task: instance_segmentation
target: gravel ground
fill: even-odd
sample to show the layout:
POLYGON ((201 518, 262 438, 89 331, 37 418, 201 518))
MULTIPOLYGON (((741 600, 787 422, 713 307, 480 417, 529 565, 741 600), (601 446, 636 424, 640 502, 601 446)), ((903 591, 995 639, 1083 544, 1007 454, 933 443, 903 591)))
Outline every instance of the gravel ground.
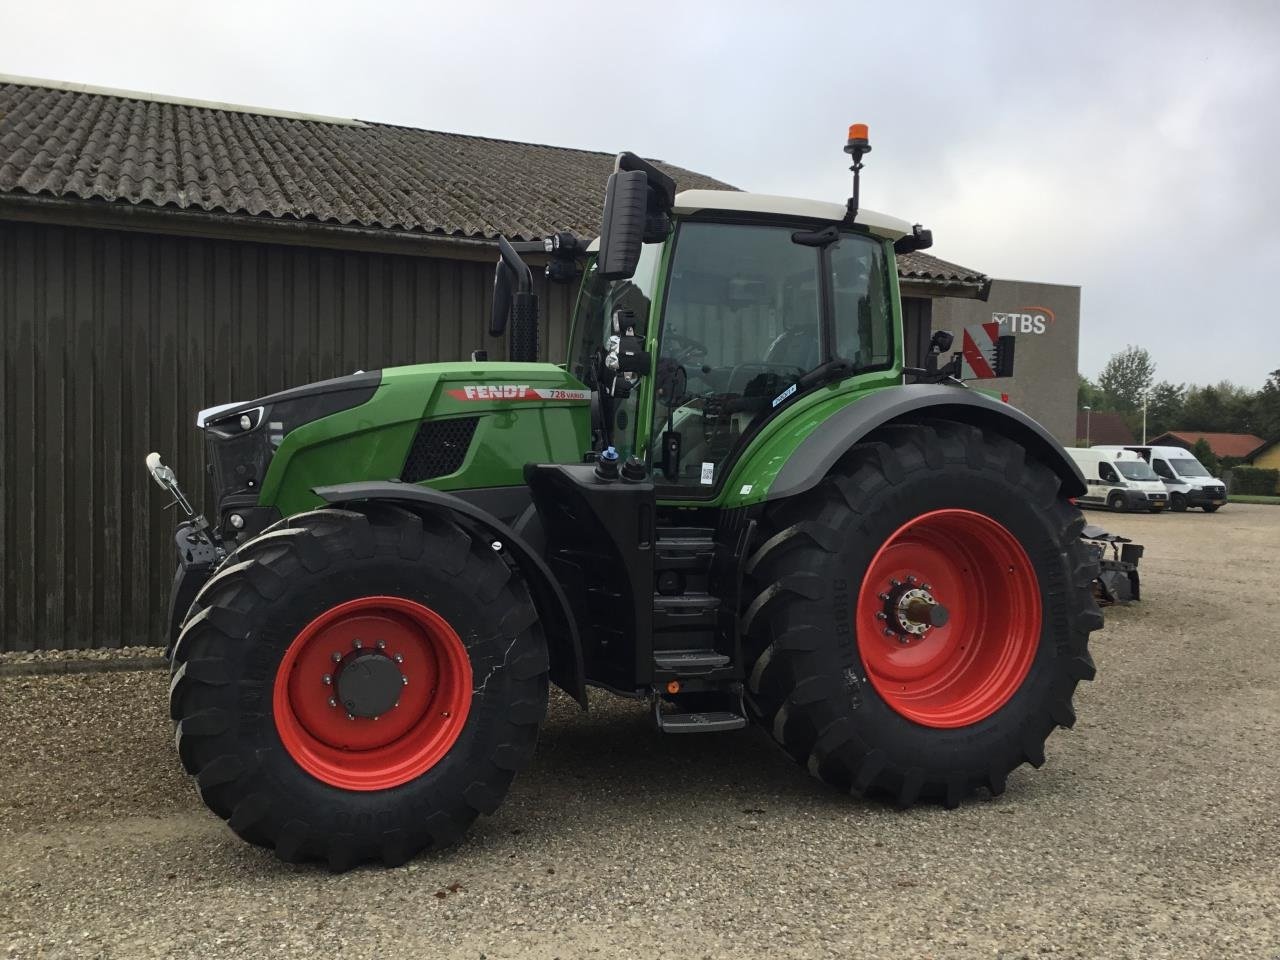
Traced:
POLYGON ((557 698, 535 762, 496 816, 480 820, 463 847, 392 870, 365 868, 338 877, 316 867, 290 867, 240 842, 200 804, 172 752, 160 671, 0 679, 0 954, 15 957, 463 957, 473 958, 681 957, 1280 957, 1280 629, 1279 508, 1233 504, 1216 515, 1092 516, 1111 529, 1146 543, 1144 603, 1108 613, 1108 627, 1093 640, 1100 678, 1077 695, 1079 725, 1050 739, 1046 768, 1015 773, 1001 799, 976 798, 952 813, 930 806, 903 813, 835 794, 803 775, 757 731, 705 737, 660 737, 639 705, 599 696, 589 717, 557 698))

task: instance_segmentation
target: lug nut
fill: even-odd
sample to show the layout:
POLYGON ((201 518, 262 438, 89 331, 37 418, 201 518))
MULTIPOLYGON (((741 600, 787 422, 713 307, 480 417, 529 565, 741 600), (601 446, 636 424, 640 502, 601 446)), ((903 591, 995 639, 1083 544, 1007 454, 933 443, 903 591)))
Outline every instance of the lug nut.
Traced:
POLYGON ((878 595, 878 599, 882 601, 888 601, 890 598, 890 594, 882 592, 878 595))
POLYGON ((496 552, 500 552, 503 548, 503 542, 496 540, 492 541, 490 545, 492 550, 496 552))
POLYGON ((899 587, 903 584, 901 582, 895 578, 890 578, 890 585, 895 588, 899 587))
POLYGON ((386 643, 385 645, 385 640, 379 638, 376 642, 376 647, 379 651, 385 649, 386 643))
POLYGON ((403 656, 400 654, 396 654, 393 658, 396 663, 398 664, 403 662, 403 656))
POLYGON ((347 715, 347 719, 350 721, 354 721, 355 717, 353 714, 349 713, 347 715))
POLYGON ((887 615, 882 611, 876 613, 876 618, 880 620, 887 620, 887 615))
POLYGON ((894 631, 886 626, 883 630, 884 635, 890 637, 894 636, 894 631))
POLYGON ((337 706, 337 699, 332 697, 328 699, 328 706, 332 708, 337 706))
POLYGON ((402 685, 407 685, 409 681, 407 676, 402 676, 402 685))
POLYGON ((335 663, 341 662, 342 656, 339 652, 334 652, 331 656, 331 660, 335 663))
POLYGON ((921 589, 925 591, 929 591, 932 589, 931 585, 927 583, 921 584, 921 589))
POLYGON ((332 685, 332 676, 328 674, 325 674, 322 679, 322 682, 326 685, 332 685))
POLYGON ((355 638, 352 642, 354 649, 362 649, 363 645, 361 640, 359 638, 355 638))

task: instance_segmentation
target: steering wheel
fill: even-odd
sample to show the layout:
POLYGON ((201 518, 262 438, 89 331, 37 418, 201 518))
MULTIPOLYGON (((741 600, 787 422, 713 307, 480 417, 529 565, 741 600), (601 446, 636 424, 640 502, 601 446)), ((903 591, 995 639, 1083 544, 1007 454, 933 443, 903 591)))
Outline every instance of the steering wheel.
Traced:
POLYGON ((677 353, 673 358, 682 364, 688 363, 700 365, 701 361, 709 352, 709 348, 701 342, 688 336, 670 331, 663 333, 664 344, 668 343, 676 349, 677 353))

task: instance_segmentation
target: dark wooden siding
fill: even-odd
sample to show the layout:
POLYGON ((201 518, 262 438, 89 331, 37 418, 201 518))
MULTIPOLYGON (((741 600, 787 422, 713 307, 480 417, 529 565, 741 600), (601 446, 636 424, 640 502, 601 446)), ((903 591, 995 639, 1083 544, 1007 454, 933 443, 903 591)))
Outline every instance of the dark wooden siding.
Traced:
MULTIPOLYGON (((492 274, 491 263, 192 238, 0 221, 0 441, 0 650, 159 644, 174 564, 170 536, 176 520, 142 466, 146 453, 158 449, 199 503, 205 501, 202 436, 194 426, 195 410, 361 369, 460 358, 479 346, 505 360, 506 346, 485 336, 492 274)), ((543 286, 543 351, 561 360, 573 288, 543 286)))

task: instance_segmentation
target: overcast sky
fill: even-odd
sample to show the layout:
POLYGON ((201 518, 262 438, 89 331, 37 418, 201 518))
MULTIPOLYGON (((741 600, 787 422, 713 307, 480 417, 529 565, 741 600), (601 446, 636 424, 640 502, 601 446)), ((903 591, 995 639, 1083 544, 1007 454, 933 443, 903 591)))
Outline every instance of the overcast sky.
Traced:
POLYGON ((123 0, 34 4, 0 0, 0 72, 609 151, 628 149, 703 172, 750 190, 843 200, 849 188, 843 140, 849 122, 868 122, 874 147, 864 174, 863 204, 933 227, 936 254, 997 277, 1077 284, 1083 288, 1080 369, 1094 376, 1110 354, 1131 342, 1149 347, 1161 378, 1199 383, 1228 379, 1256 388, 1280 362, 1280 314, 1275 305, 1280 263, 1280 162, 1280 3, 766 3, 552 3, 281 2, 151 3, 123 0))

